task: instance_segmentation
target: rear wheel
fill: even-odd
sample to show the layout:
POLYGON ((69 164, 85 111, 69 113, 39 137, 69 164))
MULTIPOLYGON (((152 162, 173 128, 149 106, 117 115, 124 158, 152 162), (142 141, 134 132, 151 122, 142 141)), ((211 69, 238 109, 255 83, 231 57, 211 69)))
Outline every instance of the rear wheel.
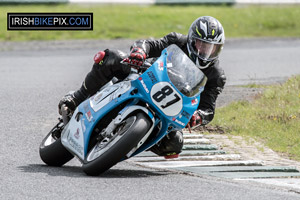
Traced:
POLYGON ((92 147, 87 156, 82 167, 84 172, 88 175, 96 176, 104 172, 120 161, 122 159, 132 150, 145 135, 151 127, 151 122, 147 116, 143 113, 138 113, 128 117, 121 122, 109 136, 99 141, 92 147))
POLYGON ((50 166, 61 166, 71 160, 74 156, 68 151, 66 149, 62 144, 61 141, 61 133, 63 129, 63 123, 59 122, 47 135, 43 140, 40 146, 39 150, 40 156, 44 163, 45 163, 50 166))

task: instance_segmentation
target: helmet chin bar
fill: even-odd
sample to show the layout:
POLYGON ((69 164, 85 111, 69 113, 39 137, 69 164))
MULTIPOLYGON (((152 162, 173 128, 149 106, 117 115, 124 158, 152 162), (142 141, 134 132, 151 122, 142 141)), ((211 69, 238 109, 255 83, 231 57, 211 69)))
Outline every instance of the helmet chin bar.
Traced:
POLYGON ((199 69, 204 69, 208 67, 209 67, 209 66, 212 61, 206 61, 206 63, 202 62, 201 61, 201 65, 199 61, 200 58, 193 54, 191 50, 190 49, 189 45, 187 43, 187 47, 189 54, 189 56, 191 59, 196 65, 199 69))
POLYGON ((196 61, 196 63, 195 63, 198 68, 201 69, 206 69, 208 66, 209 68, 209 66, 211 62, 212 61, 207 61, 206 63, 202 62, 201 63, 200 65, 199 58, 197 58, 196 61))

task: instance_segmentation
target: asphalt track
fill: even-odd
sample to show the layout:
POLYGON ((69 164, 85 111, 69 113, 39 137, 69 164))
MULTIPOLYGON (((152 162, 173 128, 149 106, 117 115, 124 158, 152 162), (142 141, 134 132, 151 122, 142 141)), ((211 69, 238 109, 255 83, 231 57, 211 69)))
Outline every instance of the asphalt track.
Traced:
MULTIPOLYGON (((300 199, 300 194, 291 191, 256 183, 238 182, 224 179, 201 176, 194 176, 173 171, 163 171, 140 167, 124 162, 120 163, 99 177, 88 177, 81 170, 79 161, 75 159, 68 163, 65 167, 59 168, 45 166, 39 158, 38 149, 40 142, 56 121, 57 115, 57 104, 59 100, 67 91, 77 89, 91 67, 93 62, 92 58, 96 50, 108 48, 120 49, 127 52, 132 41, 124 40, 115 41, 85 41, 81 42, 43 43, 38 42, 26 43, 1 43, 0 62, 0 110, 1 114, 0 155, 0 199, 212 199, 260 199, 300 199)), ((260 40, 230 40, 227 44, 221 57, 221 63, 228 78, 227 86, 254 83, 273 83, 282 82, 292 75, 300 74, 300 40, 284 39, 262 39, 260 40)))

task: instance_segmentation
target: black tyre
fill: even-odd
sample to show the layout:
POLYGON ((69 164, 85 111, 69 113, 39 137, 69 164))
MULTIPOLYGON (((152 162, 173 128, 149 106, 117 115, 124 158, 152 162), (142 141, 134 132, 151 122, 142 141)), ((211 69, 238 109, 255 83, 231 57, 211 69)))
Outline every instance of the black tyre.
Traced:
POLYGON ((53 128, 47 135, 43 140, 40 146, 39 150, 40 156, 44 163, 45 163, 50 166, 61 166, 68 162, 69 161, 74 157, 70 152, 66 150, 66 148, 62 145, 60 136, 61 136, 62 127, 61 122, 53 128))
POLYGON ((151 122, 147 116, 143 113, 138 113, 128 117, 123 121, 119 125, 113 132, 113 136, 109 139, 105 138, 94 145, 89 152, 83 164, 83 170, 87 175, 96 176, 104 172, 123 159, 138 143, 145 135, 151 127, 151 122))

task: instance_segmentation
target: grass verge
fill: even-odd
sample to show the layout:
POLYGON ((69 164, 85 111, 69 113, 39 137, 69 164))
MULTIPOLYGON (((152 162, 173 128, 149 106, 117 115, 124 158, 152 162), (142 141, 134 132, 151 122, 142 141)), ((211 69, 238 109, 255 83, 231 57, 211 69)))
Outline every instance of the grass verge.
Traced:
POLYGON ((57 5, 0 5, 0 41, 50 40, 83 39, 103 39, 126 38, 151 38, 149 37, 159 38, 170 32, 174 31, 186 34, 190 25, 197 17, 205 15, 210 15, 215 17, 220 20, 224 27, 227 37, 299 37, 300 33, 300 6, 250 6, 246 7, 226 6, 206 6, 200 5, 178 6, 163 6, 153 5, 149 6, 123 5, 88 5, 61 4, 57 5), (7 12, 94 12, 94 31, 6 31, 7 12))
POLYGON ((261 96, 252 102, 242 101, 233 103, 228 106, 216 110, 215 118, 211 124, 213 126, 223 127, 226 132, 234 135, 249 136, 257 139, 261 141, 273 150, 288 155, 291 159, 300 160, 300 80, 300 76, 290 78, 285 84, 266 87, 265 90, 261 96))

